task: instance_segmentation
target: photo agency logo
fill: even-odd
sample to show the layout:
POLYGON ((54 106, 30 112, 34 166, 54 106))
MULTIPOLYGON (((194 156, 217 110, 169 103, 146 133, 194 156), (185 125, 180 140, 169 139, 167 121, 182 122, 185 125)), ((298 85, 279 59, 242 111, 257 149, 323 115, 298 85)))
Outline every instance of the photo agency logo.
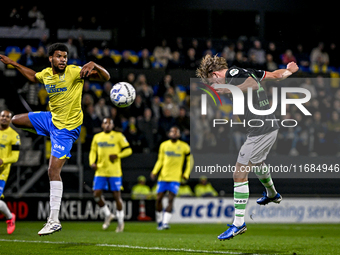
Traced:
POLYGON ((207 110, 208 104, 207 95, 209 95, 213 100, 216 107, 218 105, 215 99, 214 94, 217 98, 221 106, 223 105, 221 99, 226 95, 231 95, 232 99, 231 103, 232 105, 232 114, 240 116, 249 116, 252 118, 244 118, 241 122, 233 120, 232 118, 228 119, 212 119, 213 128, 217 125, 224 125, 229 123, 230 127, 234 125, 242 125, 245 127, 259 128, 265 125, 265 122, 271 123, 272 127, 276 123, 281 124, 282 127, 294 127, 298 125, 298 121, 291 118, 284 118, 281 120, 277 118, 265 118, 262 116, 275 116, 271 115, 276 111, 279 104, 279 99, 280 97, 280 112, 281 116, 287 116, 287 105, 293 105, 299 109, 305 116, 310 116, 312 115, 303 104, 308 102, 311 98, 311 94, 310 91, 304 88, 294 87, 282 87, 280 91, 281 96, 279 96, 277 87, 272 87, 272 102, 271 107, 267 97, 259 94, 262 90, 264 94, 264 89, 260 86, 258 90, 254 90, 250 87, 247 88, 247 92, 245 94, 238 86, 227 84, 214 84, 214 87, 208 85, 204 83, 200 83, 206 87, 202 88, 198 88, 206 93, 201 93, 201 115, 207 115, 207 110), (301 98, 289 98, 290 94, 301 94, 305 96, 301 98), (216 89, 222 89, 229 92, 223 95, 219 95, 216 89), (245 104, 245 100, 247 100, 247 104, 245 104))

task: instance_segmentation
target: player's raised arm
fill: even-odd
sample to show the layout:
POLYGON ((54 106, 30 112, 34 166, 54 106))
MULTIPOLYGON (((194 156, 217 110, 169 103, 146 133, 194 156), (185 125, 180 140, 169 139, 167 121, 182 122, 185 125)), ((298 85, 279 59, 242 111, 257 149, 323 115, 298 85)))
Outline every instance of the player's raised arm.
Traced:
POLYGON ((13 66, 24 76, 30 81, 34 83, 37 83, 38 81, 35 76, 36 72, 33 70, 18 63, 14 61, 8 57, 0 54, 0 61, 7 65, 9 64, 13 66))
POLYGON ((279 69, 272 72, 270 72, 266 71, 266 75, 264 78, 264 79, 269 80, 282 80, 288 77, 299 70, 299 69, 298 65, 294 62, 290 62, 289 64, 288 62, 286 69, 279 69))
POLYGON ((89 62, 83 66, 80 72, 80 77, 83 78, 90 78, 91 80, 102 81, 107 81, 110 79, 110 75, 108 71, 103 67, 96 63, 92 61, 89 62))

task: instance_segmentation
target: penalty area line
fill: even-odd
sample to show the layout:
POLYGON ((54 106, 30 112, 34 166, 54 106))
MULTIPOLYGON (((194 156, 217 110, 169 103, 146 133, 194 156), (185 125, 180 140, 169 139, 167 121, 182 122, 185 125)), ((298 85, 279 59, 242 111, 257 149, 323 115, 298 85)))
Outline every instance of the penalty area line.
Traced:
POLYGON ((198 250, 191 249, 181 248, 174 248, 158 247, 154 247, 134 246, 130 245, 108 244, 101 244, 85 243, 67 242, 49 241, 27 240, 19 240, 15 239, 11 240, 7 239, 0 239, 0 242, 4 242, 25 243, 30 243, 51 244, 74 244, 76 245, 85 244, 88 246, 108 247, 117 248, 138 249, 145 250, 149 250, 170 251, 179 252, 200 253, 221 254, 245 254, 241 252, 221 251, 198 250))

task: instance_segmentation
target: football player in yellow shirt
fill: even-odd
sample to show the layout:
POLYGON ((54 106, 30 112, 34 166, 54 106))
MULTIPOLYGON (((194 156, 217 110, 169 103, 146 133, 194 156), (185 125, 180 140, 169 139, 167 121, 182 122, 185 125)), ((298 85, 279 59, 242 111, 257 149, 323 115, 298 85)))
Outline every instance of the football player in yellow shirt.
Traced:
POLYGON ((118 225, 115 232, 122 232, 124 229, 124 214, 121 196, 122 177, 121 158, 127 157, 132 154, 132 150, 124 135, 120 132, 113 131, 114 124, 112 118, 104 118, 102 124, 103 132, 96 134, 93 138, 89 158, 90 167, 95 171, 95 175, 93 183, 94 199, 101 208, 105 216, 103 227, 104 230, 108 228, 112 219, 114 218, 105 202, 102 192, 104 190, 108 190, 109 186, 115 200, 117 209, 116 214, 118 225))
POLYGON ((158 178, 157 187, 156 210, 156 220, 158 225, 157 229, 160 230, 165 229, 169 229, 169 222, 171 218, 174 198, 177 194, 180 184, 181 178, 188 179, 191 171, 191 167, 190 163, 191 159, 190 152, 190 148, 188 144, 180 140, 180 131, 178 127, 174 126, 170 130, 168 135, 170 139, 162 143, 159 148, 158 159, 150 176, 153 181, 156 177, 157 173, 160 171, 158 178), (168 204, 163 215, 162 199, 167 191, 169 191, 168 200, 168 204), (183 174, 182 172, 183 165, 186 159, 186 166, 183 174))
POLYGON ((9 175, 10 171, 11 164, 17 162, 19 157, 20 138, 17 132, 13 130, 10 126, 12 116, 11 112, 7 110, 3 110, 0 114, 0 213, 4 214, 6 218, 7 228, 7 233, 12 234, 15 229, 15 225, 16 215, 13 213, 11 213, 5 202, 2 200, 4 188, 9 175))
POLYGON ((50 100, 49 102, 50 112, 31 112, 14 116, 12 122, 15 127, 36 133, 40 135, 51 137, 52 148, 48 171, 50 183, 50 214, 47 223, 38 233, 40 235, 48 235, 61 230, 62 227, 58 218, 62 196, 63 186, 60 174, 66 159, 71 157, 70 151, 73 144, 79 136, 80 132, 80 126, 83 120, 83 114, 81 108, 81 100, 84 78, 95 79, 99 81, 106 81, 110 79, 109 73, 101 66, 91 61, 81 67, 73 65, 67 65, 68 57, 68 49, 66 45, 61 43, 55 43, 50 46, 48 50, 49 60, 52 66, 39 72, 37 72, 18 63, 5 56, 0 54, 0 61, 7 65, 9 64, 13 66, 24 76, 31 82, 44 84, 50 100))

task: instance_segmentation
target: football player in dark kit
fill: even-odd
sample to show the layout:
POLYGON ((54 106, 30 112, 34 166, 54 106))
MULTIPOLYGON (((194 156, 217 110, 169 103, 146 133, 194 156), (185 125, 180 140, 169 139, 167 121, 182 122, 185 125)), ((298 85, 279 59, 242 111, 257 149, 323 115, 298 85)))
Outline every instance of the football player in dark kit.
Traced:
MULTIPOLYGON (((240 150, 233 175, 234 183, 234 197, 235 215, 233 224, 217 238, 221 240, 228 240, 239 234, 243 234, 247 229, 244 219, 245 211, 249 196, 248 175, 251 169, 255 169, 255 173, 265 188, 264 196, 258 199, 257 203, 264 206, 270 202, 278 203, 282 200, 282 196, 276 191, 268 168, 264 162, 277 137, 279 126, 276 121, 266 121, 266 119, 276 120, 275 114, 261 115, 257 115, 251 112, 245 102, 245 112, 243 116, 239 115, 240 119, 246 124, 250 119, 253 125, 247 128, 247 138, 240 150)), ((247 93, 248 88, 252 88, 253 107, 258 110, 268 110, 270 108, 267 96, 260 82, 265 79, 280 80, 284 79, 298 71, 298 66, 293 62, 288 63, 286 69, 279 69, 272 72, 257 70, 240 68, 235 66, 229 68, 224 57, 206 55, 202 60, 200 66, 196 72, 197 76, 205 81, 209 80, 209 84, 216 88, 217 93, 222 94, 231 94, 230 90, 226 88, 217 88, 216 84, 227 84, 237 86, 243 93, 247 93)))

